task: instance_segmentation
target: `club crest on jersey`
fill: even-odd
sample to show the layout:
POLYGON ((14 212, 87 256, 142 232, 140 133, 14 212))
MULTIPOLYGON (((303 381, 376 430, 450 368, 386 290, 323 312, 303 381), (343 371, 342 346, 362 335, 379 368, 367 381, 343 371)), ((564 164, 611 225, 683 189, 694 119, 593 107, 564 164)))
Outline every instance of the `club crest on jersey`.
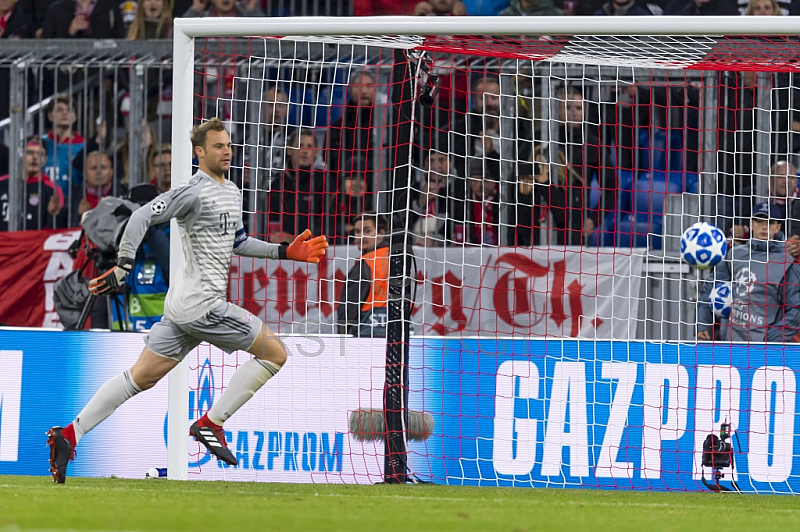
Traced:
POLYGON ((160 200, 153 202, 151 205, 151 209, 154 214, 158 215, 163 213, 166 209, 166 204, 164 200, 160 200))

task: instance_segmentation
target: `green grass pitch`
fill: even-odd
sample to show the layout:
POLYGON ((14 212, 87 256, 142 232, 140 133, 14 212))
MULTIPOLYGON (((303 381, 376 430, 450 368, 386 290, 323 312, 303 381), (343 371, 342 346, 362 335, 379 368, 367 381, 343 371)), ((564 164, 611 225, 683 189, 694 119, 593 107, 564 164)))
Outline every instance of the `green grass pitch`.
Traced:
POLYGON ((800 530, 800 498, 785 496, 696 493, 680 493, 508 488, 482 488, 428 485, 394 485, 360 486, 217 482, 176 482, 164 480, 141 480, 68 478, 66 485, 54 485, 48 477, 1 476, 0 481, 0 531, 34 530, 137 531, 176 530, 196 532, 299 531, 349 531, 380 532, 428 530, 441 531, 614 531, 737 531, 800 530))

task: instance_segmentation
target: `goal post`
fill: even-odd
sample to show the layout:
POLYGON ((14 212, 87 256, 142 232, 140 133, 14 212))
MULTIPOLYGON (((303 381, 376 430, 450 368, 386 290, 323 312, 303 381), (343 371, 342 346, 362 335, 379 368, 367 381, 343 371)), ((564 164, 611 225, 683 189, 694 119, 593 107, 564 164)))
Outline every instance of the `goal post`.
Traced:
MULTIPOLYGON (((425 481, 458 484, 693 490, 720 488, 712 470, 745 491, 797 493, 800 477, 791 471, 799 432, 793 422, 799 350, 789 345, 696 343, 703 273, 680 261, 679 236, 695 220, 715 223, 736 237, 755 200, 770 200, 771 165, 795 160, 791 110, 800 110, 792 82, 777 80, 798 71, 800 33, 791 17, 431 17, 305 18, 176 19, 174 28, 173 187, 187 182, 193 158, 187 132, 214 111, 231 127, 249 234, 272 239, 286 233, 285 178, 291 158, 298 172, 291 193, 300 196, 300 151, 310 150, 307 173, 324 181, 302 193, 321 210, 292 205, 291 221, 329 235, 335 245, 319 267, 295 269, 243 260, 232 265, 230 298, 258 316, 299 350, 314 351, 264 387, 282 419, 271 428, 251 431, 234 424, 230 445, 250 459, 236 472, 195 457, 187 438, 186 414, 202 408, 201 389, 218 391, 242 358, 202 348, 169 373, 168 476, 172 478, 297 479, 326 482, 425 481), (352 242, 354 214, 373 209, 387 217, 386 318, 381 336, 365 338, 336 322, 351 266, 363 258, 352 242), (703 448, 707 434, 740 433, 755 448, 742 468, 707 466, 703 448), (273 128, 266 138, 260 128, 285 111, 288 125, 278 147, 273 128), (361 424, 346 426, 339 399, 361 424), (290 405, 292 383, 309 393, 290 405), (369 103, 355 111, 361 91, 373 91, 369 103), (328 393, 330 404, 313 404, 319 388, 328 393), (342 357, 325 367, 322 352, 342 357), (269 476, 279 460, 286 474, 269 476), (379 345, 386 357, 367 353, 379 345)), ((182 260, 179 239, 171 239, 172 275, 180 275, 182 260)), ((245 415, 263 425, 263 414, 251 409, 245 415)))

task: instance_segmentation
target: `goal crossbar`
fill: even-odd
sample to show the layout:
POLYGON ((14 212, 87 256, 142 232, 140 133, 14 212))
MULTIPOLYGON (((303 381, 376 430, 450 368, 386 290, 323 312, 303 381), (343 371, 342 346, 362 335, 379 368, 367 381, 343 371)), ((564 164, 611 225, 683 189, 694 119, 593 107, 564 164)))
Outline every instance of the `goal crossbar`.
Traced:
POLYGON ((406 35, 599 35, 663 36, 668 35, 688 35, 701 36, 724 35, 793 35, 799 32, 796 20, 792 17, 765 17, 713 16, 708 17, 668 16, 593 17, 589 16, 557 17, 421 17, 400 16, 396 17, 357 17, 351 18, 329 17, 241 18, 175 18, 175 31, 191 38, 207 37, 262 36, 406 35))

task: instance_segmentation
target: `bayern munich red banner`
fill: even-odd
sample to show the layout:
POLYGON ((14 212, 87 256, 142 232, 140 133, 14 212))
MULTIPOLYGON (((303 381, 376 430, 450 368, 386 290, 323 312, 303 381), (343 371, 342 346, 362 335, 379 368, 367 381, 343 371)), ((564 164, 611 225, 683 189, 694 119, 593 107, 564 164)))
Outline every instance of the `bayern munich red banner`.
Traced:
POLYGON ((32 327, 59 327, 59 320, 53 302, 53 286, 57 280, 73 270, 74 261, 67 252, 70 245, 80 234, 80 230, 71 229, 56 231, 24 231, 3 233, 0 248, 0 292, 0 324, 9 326, 32 327))

